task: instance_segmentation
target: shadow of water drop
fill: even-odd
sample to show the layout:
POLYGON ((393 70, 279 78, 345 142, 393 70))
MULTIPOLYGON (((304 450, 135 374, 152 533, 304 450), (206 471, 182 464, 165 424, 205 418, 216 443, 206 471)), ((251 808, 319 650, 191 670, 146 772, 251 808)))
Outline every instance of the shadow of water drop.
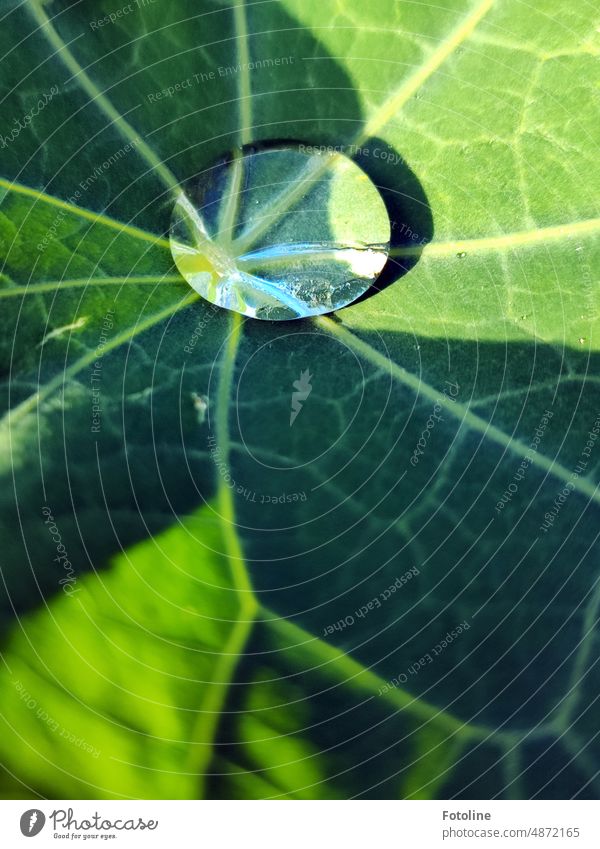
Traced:
POLYGON ((380 138, 372 137, 358 150, 353 158, 371 178, 381 194, 389 216, 391 232, 390 245, 390 256, 382 271, 371 287, 357 301, 363 301, 396 283, 418 263, 423 249, 432 239, 434 231, 433 214, 425 191, 420 181, 401 154, 380 138))

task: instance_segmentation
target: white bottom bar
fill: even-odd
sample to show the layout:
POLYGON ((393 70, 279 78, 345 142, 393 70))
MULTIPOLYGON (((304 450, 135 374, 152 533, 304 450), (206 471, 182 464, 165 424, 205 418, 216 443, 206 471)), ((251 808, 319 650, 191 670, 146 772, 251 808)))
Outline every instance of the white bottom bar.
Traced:
POLYGON ((238 845, 248 849, 314 849, 341 847, 345 849, 364 849, 371 846, 417 847, 525 847, 548 846, 553 848, 594 849, 600 847, 600 801, 460 801, 324 801, 304 802, 282 801, 11 801, 0 802, 0 847, 88 845, 205 847, 229 849, 238 845))

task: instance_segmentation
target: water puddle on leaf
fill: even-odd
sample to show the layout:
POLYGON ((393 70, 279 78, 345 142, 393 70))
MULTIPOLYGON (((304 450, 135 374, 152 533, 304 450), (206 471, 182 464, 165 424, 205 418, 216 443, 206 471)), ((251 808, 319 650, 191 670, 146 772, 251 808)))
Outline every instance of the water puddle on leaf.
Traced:
POLYGON ((170 245, 177 268, 193 289, 210 302, 254 318, 269 320, 290 320, 331 312, 353 302, 372 285, 387 261, 391 228, 385 206, 377 187, 356 163, 339 153, 298 145, 240 149, 201 174, 200 178, 185 187, 176 201, 171 222, 170 245))

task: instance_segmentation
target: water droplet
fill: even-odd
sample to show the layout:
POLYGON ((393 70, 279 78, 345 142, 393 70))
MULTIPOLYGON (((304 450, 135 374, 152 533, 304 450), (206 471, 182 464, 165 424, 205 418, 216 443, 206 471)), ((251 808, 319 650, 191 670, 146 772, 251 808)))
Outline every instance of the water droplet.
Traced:
POLYGON ((182 190, 173 210, 170 239, 172 253, 179 272, 200 295, 218 305, 261 320, 288 320, 331 312, 353 302, 369 288, 387 262, 390 234, 389 218, 379 191, 359 166, 343 154, 297 146, 240 149, 204 172, 199 180, 182 190))
POLYGON ((464 259, 467 255, 466 251, 459 251, 461 252, 457 252, 456 256, 460 259, 464 259))

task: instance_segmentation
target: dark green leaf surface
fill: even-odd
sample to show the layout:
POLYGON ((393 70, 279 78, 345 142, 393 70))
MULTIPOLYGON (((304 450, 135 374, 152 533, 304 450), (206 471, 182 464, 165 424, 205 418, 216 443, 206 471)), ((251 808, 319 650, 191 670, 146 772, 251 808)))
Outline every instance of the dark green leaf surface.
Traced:
POLYGON ((592 797, 598 794, 597 546, 600 409, 597 373, 598 162, 595 138, 598 36, 589 6, 544 2, 533 8, 512 0, 426 4, 382 0, 359 9, 347 2, 153 3, 99 26, 120 4, 25 1, 2 12, 3 136, 0 210, 3 403, 0 440, 3 618, 7 646, 3 676, 2 792, 66 797, 335 796, 592 797), (233 145, 270 139, 343 146, 381 188, 392 217, 395 253, 382 291, 330 317, 288 324, 244 322, 199 300, 175 271, 166 238, 175 193, 233 145), (293 386, 307 369, 313 386, 290 427, 293 386), (68 584, 46 521, 47 506, 74 572, 68 584), (59 91, 11 140, 8 134, 54 86, 59 91))

